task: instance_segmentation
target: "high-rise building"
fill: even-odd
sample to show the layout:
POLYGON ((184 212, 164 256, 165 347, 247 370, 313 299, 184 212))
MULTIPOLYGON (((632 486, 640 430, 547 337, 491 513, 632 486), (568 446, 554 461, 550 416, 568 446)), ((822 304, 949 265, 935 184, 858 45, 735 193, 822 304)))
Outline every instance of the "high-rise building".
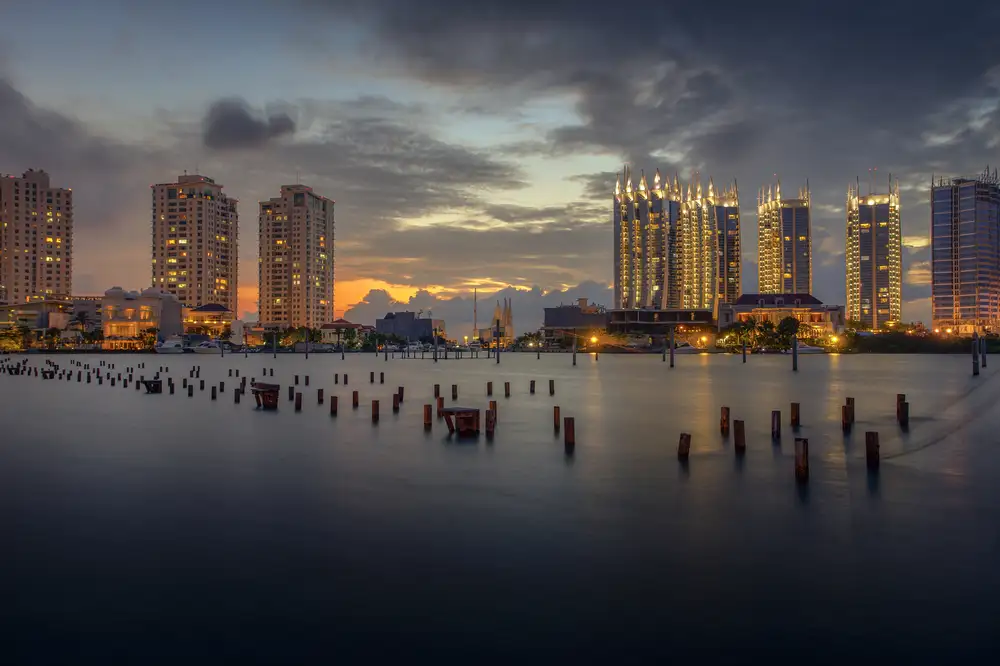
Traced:
POLYGON ((846 272, 846 316, 849 321, 856 321, 876 330, 901 321, 902 254, 899 186, 890 179, 889 193, 881 194, 870 192, 866 195, 860 194, 860 183, 848 187, 846 207, 847 215, 845 252, 846 272))
POLYGON ((259 319, 261 323, 287 326, 317 328, 334 320, 334 201, 313 193, 312 188, 302 185, 281 186, 280 196, 260 203, 259 228, 259 319))
POLYGON ((178 177, 177 182, 152 185, 152 285, 174 295, 185 307, 194 308, 210 304, 222 305, 235 313, 238 305, 238 225, 237 200, 226 196, 221 185, 204 175, 184 175, 178 177))
POLYGON ((676 175, 671 183, 664 181, 657 169, 651 189, 642 173, 637 187, 633 187, 631 175, 627 169, 616 185, 614 194, 615 276, 615 307, 621 309, 647 308, 658 309, 699 309, 714 310, 720 302, 735 302, 740 293, 740 234, 738 194, 735 185, 718 191, 710 178, 707 191, 703 191, 701 181, 683 188, 676 175))
POLYGON ((1000 326, 1000 180, 995 169, 991 174, 988 169, 977 177, 932 180, 931 199, 932 314, 933 326, 943 329, 951 328, 958 333, 997 331, 1000 326))
POLYGON ((72 190, 51 187, 49 174, 44 171, 30 169, 19 178, 12 175, 0 175, 0 303, 16 304, 23 303, 32 297, 70 297, 72 290, 73 204, 72 190))
POLYGON ((769 186, 758 193, 758 294, 812 294, 812 262, 810 196, 808 185, 799 191, 796 199, 782 199, 780 181, 774 186, 769 186))

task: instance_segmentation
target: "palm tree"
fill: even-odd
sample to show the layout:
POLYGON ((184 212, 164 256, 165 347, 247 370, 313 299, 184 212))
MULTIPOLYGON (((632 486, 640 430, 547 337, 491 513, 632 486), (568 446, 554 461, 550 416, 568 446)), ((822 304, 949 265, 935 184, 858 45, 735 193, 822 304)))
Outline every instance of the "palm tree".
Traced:
POLYGON ((88 331, 91 321, 91 317, 89 312, 85 310, 80 310, 82 311, 75 312, 73 316, 72 322, 77 324, 82 332, 88 331))
POLYGON ((789 316, 781 320, 777 327, 777 338, 781 348, 786 350, 791 348, 793 340, 799 332, 799 322, 796 318, 789 316))

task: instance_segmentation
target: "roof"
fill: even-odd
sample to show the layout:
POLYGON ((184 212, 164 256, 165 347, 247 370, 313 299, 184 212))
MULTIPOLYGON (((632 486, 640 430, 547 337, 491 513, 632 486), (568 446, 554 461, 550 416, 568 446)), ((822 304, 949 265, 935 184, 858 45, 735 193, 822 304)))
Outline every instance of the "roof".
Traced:
POLYGON ((193 309, 192 307, 191 312, 229 312, 230 310, 224 306, 219 304, 206 304, 193 309))
POLYGON ((764 305, 769 306, 775 306, 777 299, 782 299, 782 304, 786 306, 795 305, 797 300, 801 306, 814 305, 824 305, 821 301, 812 295, 805 293, 796 294, 742 294, 734 305, 739 306, 758 306, 762 300, 764 305))
POLYGON ((322 330, 351 329, 360 329, 364 328, 362 325, 353 323, 342 318, 330 323, 324 324, 320 327, 322 330))

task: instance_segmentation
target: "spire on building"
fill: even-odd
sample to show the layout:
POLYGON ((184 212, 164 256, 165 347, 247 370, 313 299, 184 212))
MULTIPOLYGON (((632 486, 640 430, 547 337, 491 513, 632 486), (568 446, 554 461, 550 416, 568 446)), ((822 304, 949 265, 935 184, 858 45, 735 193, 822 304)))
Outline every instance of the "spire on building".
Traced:
POLYGON ((647 189, 647 183, 646 178, 644 174, 644 170, 641 170, 641 176, 638 188, 640 192, 645 192, 647 189))
POLYGON ((708 197, 713 199, 714 195, 714 181, 712 177, 710 177, 708 187, 708 197))
POLYGON ((661 183, 661 175, 658 167, 655 171, 654 180, 654 186, 653 184, 654 189, 660 189, 661 183))
POLYGON ((621 193, 621 179, 620 174, 616 179, 615 191, 614 192, 616 197, 619 197, 621 193))

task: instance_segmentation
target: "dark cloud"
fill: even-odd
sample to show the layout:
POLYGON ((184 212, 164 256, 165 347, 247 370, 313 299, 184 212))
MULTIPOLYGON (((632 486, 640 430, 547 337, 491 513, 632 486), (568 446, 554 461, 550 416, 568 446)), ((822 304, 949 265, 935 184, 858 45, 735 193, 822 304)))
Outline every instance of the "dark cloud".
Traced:
POLYGON ((287 112, 274 112, 270 114, 261 114, 253 110, 244 100, 237 98, 229 98, 216 101, 211 104, 203 121, 203 142, 206 147, 216 149, 260 148, 271 140, 287 134, 293 134, 297 125, 287 112))

